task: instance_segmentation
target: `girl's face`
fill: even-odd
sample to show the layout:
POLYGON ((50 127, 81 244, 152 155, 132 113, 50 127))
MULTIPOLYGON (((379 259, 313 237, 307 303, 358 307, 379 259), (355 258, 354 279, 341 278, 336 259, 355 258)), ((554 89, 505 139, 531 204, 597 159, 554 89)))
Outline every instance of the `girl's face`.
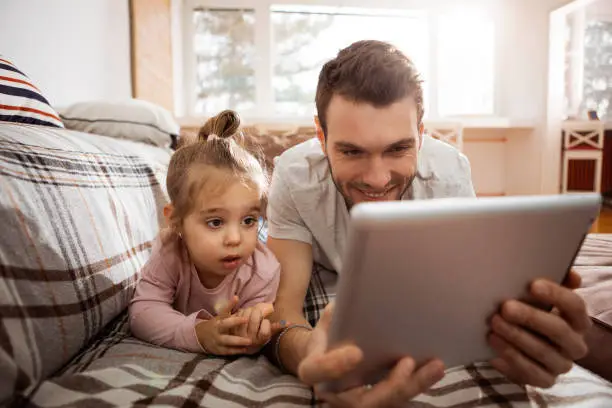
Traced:
POLYGON ((208 195, 204 192, 200 195, 191 212, 184 218, 181 230, 183 239, 187 247, 192 262, 194 263, 201 281, 205 287, 214 288, 226 277, 246 262, 254 252, 258 238, 258 221, 261 211, 260 193, 256 188, 245 185, 237 181, 232 181, 220 194, 208 195))

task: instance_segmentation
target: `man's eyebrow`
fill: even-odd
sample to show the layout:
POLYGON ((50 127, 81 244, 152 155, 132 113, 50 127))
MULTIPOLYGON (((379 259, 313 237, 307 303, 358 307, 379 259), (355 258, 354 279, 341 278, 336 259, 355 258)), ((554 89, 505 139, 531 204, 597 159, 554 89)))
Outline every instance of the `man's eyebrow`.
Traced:
POLYGON ((386 147, 385 150, 389 150, 394 148, 403 147, 411 147, 415 145, 416 144, 416 140, 413 136, 409 136, 411 137, 404 138, 393 143, 386 147))
MULTIPOLYGON (((392 143, 384 148, 385 151, 400 147, 413 147, 416 143, 416 138, 413 136, 409 136, 392 143)), ((334 143, 334 148, 341 150, 357 150, 362 151, 366 149, 358 145, 349 142, 339 141, 334 143)))
POLYGON ((364 150, 362 147, 349 142, 348 142, 339 141, 334 143, 334 147, 337 149, 344 150, 364 150))

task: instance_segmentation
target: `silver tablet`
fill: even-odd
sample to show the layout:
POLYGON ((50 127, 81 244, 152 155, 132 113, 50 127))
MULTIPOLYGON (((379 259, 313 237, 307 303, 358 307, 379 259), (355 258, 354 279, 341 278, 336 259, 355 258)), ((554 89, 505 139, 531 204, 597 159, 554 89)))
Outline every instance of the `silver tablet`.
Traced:
POLYGON ((601 198, 599 194, 483 198, 465 198, 359 204, 352 209, 348 241, 340 276, 335 310, 330 330, 330 349, 344 342, 353 342, 364 351, 364 361, 357 369, 341 381, 325 384, 328 391, 338 391, 365 384, 373 384, 382 379, 401 357, 411 355, 419 365, 433 357, 439 357, 448 368, 490 358, 493 354, 486 341, 488 329, 487 321, 506 299, 521 299, 532 303, 527 293, 528 285, 536 278, 545 278, 561 283, 568 272, 586 234, 599 213, 601 198))

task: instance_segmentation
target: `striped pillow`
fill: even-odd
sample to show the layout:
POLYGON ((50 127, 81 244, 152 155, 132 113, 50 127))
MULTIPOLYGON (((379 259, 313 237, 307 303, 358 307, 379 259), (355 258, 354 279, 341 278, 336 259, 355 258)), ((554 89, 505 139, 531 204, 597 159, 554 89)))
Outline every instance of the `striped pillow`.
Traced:
POLYGON ((11 62, 5 57, 0 55, 0 121, 13 122, 64 128, 64 126, 58 115, 41 93, 39 89, 33 85, 31 80, 11 62))

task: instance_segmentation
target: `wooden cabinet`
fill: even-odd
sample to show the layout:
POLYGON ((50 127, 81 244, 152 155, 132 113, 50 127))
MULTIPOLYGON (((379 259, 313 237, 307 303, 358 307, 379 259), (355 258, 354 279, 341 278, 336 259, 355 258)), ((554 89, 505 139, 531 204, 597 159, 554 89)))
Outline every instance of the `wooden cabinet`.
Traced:
MULTIPOLYGON (((585 158, 575 157, 568 161, 562 160, 562 182, 565 175, 565 165, 567 165, 567 191, 593 191, 594 182, 597 170, 596 161, 591 158, 585 158)), ((588 152, 593 154, 597 151, 601 152, 602 156, 601 177, 600 192, 605 194, 612 192, 612 128, 603 130, 603 148, 597 148, 588 144, 581 144, 576 150, 572 149, 573 153, 577 150, 585 152, 587 157, 591 155, 588 152)), ((562 158, 564 158, 567 150, 565 148, 567 140, 565 140, 565 130, 562 134, 563 142, 562 158)))

